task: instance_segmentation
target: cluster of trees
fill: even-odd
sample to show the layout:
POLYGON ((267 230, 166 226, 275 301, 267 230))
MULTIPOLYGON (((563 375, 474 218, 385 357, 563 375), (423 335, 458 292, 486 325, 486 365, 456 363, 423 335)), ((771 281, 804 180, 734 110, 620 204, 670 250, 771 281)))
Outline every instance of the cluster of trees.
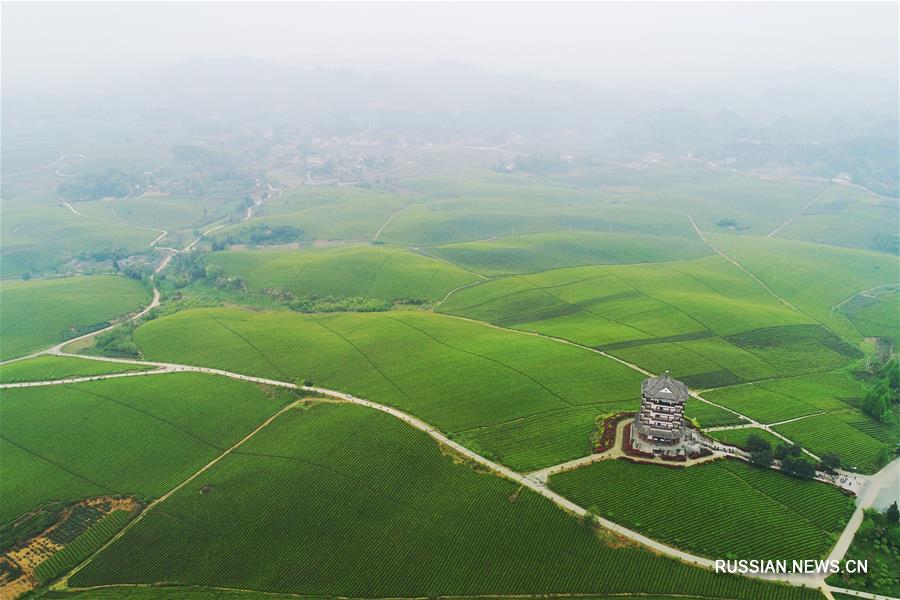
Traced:
POLYGON ((172 282, 175 288, 182 288, 196 280, 205 278, 207 265, 204 257, 199 252, 184 252, 175 254, 170 264, 171 267, 165 278, 172 282))
POLYGON ((59 196, 69 201, 87 201, 110 197, 122 198, 129 195, 135 182, 134 176, 119 169, 109 169, 102 171, 88 172, 67 180, 60 185, 58 189, 59 196))
MULTIPOLYGON (((817 464, 805 455, 803 449, 798 445, 786 443, 780 443, 774 450, 768 441, 759 435, 754 434, 747 437, 747 447, 750 454, 750 463, 761 468, 770 468, 776 458, 780 462, 782 471, 786 474, 797 478, 810 480, 815 478, 817 464)), ((821 457, 821 466, 825 471, 832 473, 841 466, 841 458, 835 454, 826 454, 821 457)))
POLYGON ((878 421, 887 424, 893 424, 895 418, 894 409, 900 401, 900 364, 896 359, 892 359, 875 368, 875 383, 867 392, 862 401, 862 410, 878 421))
POLYGON ((276 245, 310 240, 311 239, 304 231, 290 225, 278 226, 270 226, 261 223, 241 229, 228 235, 224 242, 217 240, 213 243, 215 249, 223 249, 231 244, 247 244, 255 246, 262 245, 276 245))
POLYGON ((517 156, 514 163, 515 171, 531 173, 537 175, 541 175, 562 174, 567 172, 571 169, 571 165, 557 157, 551 157, 539 154, 527 156, 517 156))
POLYGON ((386 311, 391 308, 391 303, 382 299, 361 297, 335 298, 331 296, 321 297, 307 295, 296 299, 287 304, 291 310, 306 313, 329 312, 377 312, 386 311))
POLYGON ((828 579, 829 583, 896 597, 900 591, 900 510, 895 500, 884 513, 871 509, 866 512, 864 519, 855 535, 850 557, 854 559, 865 559, 868 563, 868 573, 851 573, 844 571, 828 579))

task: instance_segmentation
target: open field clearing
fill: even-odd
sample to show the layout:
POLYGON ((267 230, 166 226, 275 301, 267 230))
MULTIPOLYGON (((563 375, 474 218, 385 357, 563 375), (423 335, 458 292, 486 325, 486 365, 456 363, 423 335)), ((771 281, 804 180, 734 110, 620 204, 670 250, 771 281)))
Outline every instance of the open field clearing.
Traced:
POLYGON ((0 411, 4 431, 0 437, 4 475, 0 480, 0 523, 6 523, 50 500, 71 500, 116 493, 152 497, 162 495, 254 429, 292 396, 285 393, 264 391, 257 386, 224 378, 190 373, 118 379, 59 386, 3 390, 0 411))
POLYGON ((140 365, 90 361, 74 358, 59 356, 45 355, 0 366, 0 383, 8 383, 62 379, 70 377, 82 377, 112 373, 140 371, 152 368, 140 365))
POLYGON ((350 405, 315 404, 286 412, 236 450, 166 500, 68 580, 72 587, 165 582, 187 585, 205 585, 320 596, 405 597, 436 595, 622 592, 680 593, 733 598, 813 598, 815 591, 782 588, 760 581, 720 576, 606 540, 534 493, 516 490, 516 484, 474 470, 443 453, 426 434, 406 426, 387 414, 350 405))
POLYGON ((693 258, 708 255, 712 251, 698 238, 618 232, 565 231, 559 232, 509 236, 485 240, 444 245, 431 248, 432 252, 474 271, 488 276, 517 273, 529 273, 564 267, 584 265, 656 262, 693 258))
POLYGON ((24 281, 5 281, 0 290, 0 359, 4 360, 30 353, 94 329, 98 329, 109 320, 137 310, 147 303, 150 294, 139 281, 125 277, 100 275, 24 281))
POLYGON ((772 470, 755 469, 740 461, 722 460, 684 468, 637 464, 622 460, 607 460, 550 477, 550 487, 599 515, 676 546, 710 557, 735 556, 741 558, 790 559, 810 559, 823 557, 833 544, 832 536, 840 531, 852 511, 852 501, 834 487, 816 482, 794 479, 772 470))
POLYGON ((847 411, 847 413, 814 415, 807 418, 777 426, 773 429, 816 454, 820 455, 828 452, 837 454, 841 457, 843 468, 871 473, 879 468, 879 456, 889 444, 874 437, 864 431, 865 425, 873 422, 865 415, 857 411, 847 411), (851 424, 855 422, 860 425, 851 424))
POLYGON ((205 255, 209 264, 221 266, 228 277, 243 276, 248 287, 257 291, 267 288, 275 288, 301 296, 305 295, 378 298, 388 301, 413 298, 434 301, 442 299, 451 289, 477 281, 478 277, 454 265, 407 250, 383 246, 355 246, 326 249, 292 250, 266 250, 215 252, 205 255))
POLYGON ((703 395, 711 401, 746 415, 763 423, 772 423, 823 412, 846 411, 866 393, 862 382, 849 373, 838 371, 797 377, 770 380, 709 391, 703 395))
MULTIPOLYGON (((255 312, 226 308, 188 310, 148 322, 137 329, 134 339, 147 358, 218 368, 288 381, 305 380, 403 409, 449 433, 504 423, 525 417, 582 406, 636 401, 641 375, 623 365, 585 349, 424 312, 349 313, 307 316, 292 312, 255 312)), ((578 430, 549 441, 567 448, 566 457, 571 459, 571 436, 589 436, 591 429, 577 420, 568 422, 578 430)), ((534 448, 535 455, 547 455, 547 448, 534 448)), ((522 441, 521 449, 530 448, 530 441, 522 441)), ((482 449, 495 452, 486 445, 482 449)))
POLYGON ((831 185, 815 202, 777 233, 777 237, 891 253, 898 252, 897 222, 900 217, 900 201, 876 196, 850 186, 831 185))
POLYGON ((74 214, 62 204, 41 204, 13 205, 4 201, 0 230, 3 240, 0 264, 5 278, 26 272, 38 272, 54 268, 60 259, 69 258, 82 253, 113 248, 123 248, 133 252, 141 252, 149 249, 149 245, 159 234, 152 231, 87 218, 74 214))
POLYGON ((394 211, 402 207, 408 200, 402 196, 351 187, 297 187, 276 198, 268 200, 258 218, 248 225, 239 224, 219 230, 214 237, 222 237, 258 223, 274 226, 290 226, 301 230, 309 239, 320 240, 336 239, 351 240, 370 240, 394 211))
MULTIPOLYGON (((900 261, 898 257, 874 252, 777 239, 762 239, 738 236, 713 235, 711 240, 780 295, 846 339, 854 343, 861 341, 863 336, 838 306, 861 291, 889 284, 896 284, 900 261)), ((889 327, 879 334, 888 336, 897 331, 895 327, 889 327)))
POLYGON ((862 354, 804 315, 779 302, 753 280, 719 256, 675 263, 581 267, 496 279, 454 292, 440 307, 439 311, 491 322, 498 325, 547 334, 597 348, 656 372, 667 370, 693 387, 708 388, 838 367, 862 354))

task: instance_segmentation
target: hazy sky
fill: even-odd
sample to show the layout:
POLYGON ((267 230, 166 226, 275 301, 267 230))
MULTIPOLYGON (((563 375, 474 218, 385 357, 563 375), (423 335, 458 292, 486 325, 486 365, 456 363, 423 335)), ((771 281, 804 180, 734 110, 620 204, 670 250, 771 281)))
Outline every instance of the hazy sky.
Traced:
POLYGON ((898 58, 898 2, 701 3, 337 3, 221 3, 80 3, 2 2, 2 74, 7 84, 65 88, 73 81, 90 82, 184 58, 247 56, 304 66, 372 68, 453 60, 497 72, 529 73, 555 79, 570 78, 608 85, 634 84, 656 88, 716 84, 727 74, 820 67, 896 77, 898 58))

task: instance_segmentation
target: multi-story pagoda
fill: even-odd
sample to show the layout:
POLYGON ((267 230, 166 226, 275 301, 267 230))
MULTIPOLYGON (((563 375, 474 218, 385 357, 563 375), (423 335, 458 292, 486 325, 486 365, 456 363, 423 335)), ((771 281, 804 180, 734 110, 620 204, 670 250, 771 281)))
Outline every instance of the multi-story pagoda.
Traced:
POLYGON ((636 449, 657 454, 675 455, 684 453, 685 429, 683 420, 685 403, 690 392, 685 384, 672 378, 667 371, 663 376, 646 378, 642 384, 642 397, 640 410, 633 422, 631 436, 632 444, 636 449))

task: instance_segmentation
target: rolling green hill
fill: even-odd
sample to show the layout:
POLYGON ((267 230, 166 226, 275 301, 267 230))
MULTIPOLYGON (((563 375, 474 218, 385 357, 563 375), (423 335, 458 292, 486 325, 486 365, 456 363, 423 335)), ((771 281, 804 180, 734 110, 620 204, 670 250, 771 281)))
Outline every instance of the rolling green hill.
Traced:
POLYGON ((99 329, 110 320, 139 309, 149 301, 149 294, 140 282, 126 277, 101 275, 22 281, 4 281, 0 289, 0 359, 4 360, 27 354, 94 329, 99 329))
POLYGON ((3 390, 0 408, 3 430, 0 442, 3 458, 3 476, 0 480, 0 523, 6 523, 48 501, 77 499, 110 494, 128 494, 150 498, 162 495, 242 438, 292 397, 288 394, 263 390, 254 385, 215 376, 187 373, 104 380, 70 385, 3 390))
POLYGON ((446 262, 403 249, 383 246, 353 246, 325 249, 295 250, 266 250, 215 252, 205 255, 209 264, 223 267, 225 276, 242 276, 250 289, 276 288, 300 296, 305 295, 378 298, 389 301, 410 298, 434 301, 441 299, 452 289, 477 281, 478 277, 446 262))

